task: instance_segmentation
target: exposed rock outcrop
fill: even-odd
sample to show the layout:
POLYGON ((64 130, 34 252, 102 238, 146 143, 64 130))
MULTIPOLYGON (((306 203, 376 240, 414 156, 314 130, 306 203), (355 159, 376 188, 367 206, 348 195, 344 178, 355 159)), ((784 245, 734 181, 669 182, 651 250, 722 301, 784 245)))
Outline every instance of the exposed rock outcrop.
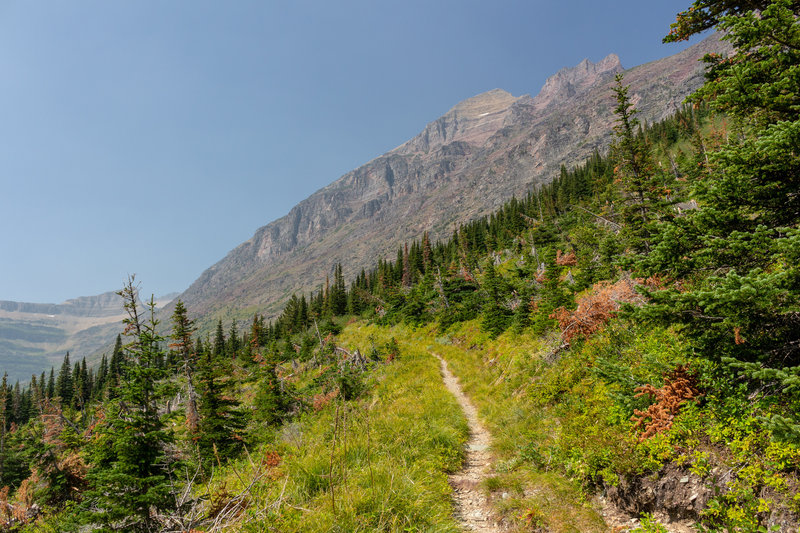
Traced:
POLYGON ((713 495, 713 491, 702 480, 687 469, 681 469, 673 464, 669 464, 657 475, 620 480, 618 485, 609 487, 606 496, 611 503, 633 516, 639 516, 645 513, 660 513, 667 516, 670 521, 698 521, 702 510, 713 495))
POLYGON ((586 91, 595 85, 620 72, 624 71, 619 58, 616 54, 610 54, 598 63, 593 63, 586 58, 575 67, 565 68, 548 78, 545 84, 533 101, 536 108, 540 110, 556 105, 563 101, 574 97, 586 91))

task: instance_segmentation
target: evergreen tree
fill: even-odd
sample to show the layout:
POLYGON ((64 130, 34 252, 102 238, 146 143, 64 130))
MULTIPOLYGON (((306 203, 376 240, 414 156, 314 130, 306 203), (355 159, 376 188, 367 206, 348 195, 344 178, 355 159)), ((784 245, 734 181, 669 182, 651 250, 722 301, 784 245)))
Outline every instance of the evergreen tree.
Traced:
POLYGON ((38 405, 44 397, 44 390, 42 386, 43 380, 32 374, 30 387, 31 395, 31 405, 38 405))
POLYGON ((109 397, 112 398, 116 397, 118 387, 122 378, 124 361, 124 356, 121 336, 117 335, 115 344, 109 364, 108 378, 106 380, 109 397))
POLYGON ((99 397, 105 387, 109 371, 108 362, 105 352, 102 357, 100 365, 99 365, 93 389, 93 396, 99 397))
MULTIPOLYGON (((697 0, 689 11, 680 14, 667 40, 680 40, 712 25, 728 33, 723 37, 735 45, 731 57, 708 56, 710 67, 705 85, 692 97, 696 101, 706 99, 714 109, 725 113, 738 124, 739 135, 731 135, 718 149, 706 152, 707 159, 694 186, 694 195, 701 208, 662 226, 650 257, 642 262, 642 272, 663 274, 688 281, 683 290, 669 289, 653 293, 654 303, 642 311, 650 318, 681 324, 699 352, 715 362, 720 360, 749 377, 755 386, 763 387, 765 383, 792 396, 800 380, 800 247, 800 105, 800 95, 796 81, 800 75, 800 5, 789 0, 762 2, 741 2, 725 0, 697 0)), ((795 412, 773 417, 771 426, 777 435, 800 442, 800 426, 795 412)))
POLYGON ((618 140, 611 147, 612 158, 616 164, 615 173, 622 187, 623 203, 622 215, 625 223, 624 227, 630 244, 636 250, 649 251, 653 220, 666 213, 662 205, 665 192, 665 179, 662 172, 656 169, 648 140, 641 132, 637 133, 640 124, 636 116, 637 112, 628 95, 629 87, 622 85, 623 74, 617 74, 615 87, 617 123, 614 129, 618 140))
POLYGON ((241 347, 241 339, 239 335, 235 320, 233 320, 229 331, 228 338, 226 344, 226 348, 227 356, 231 359, 236 357, 241 347))
POLYGON ((348 292, 347 307, 347 314, 357 315, 361 314, 362 310, 362 301, 359 293, 363 291, 363 289, 353 284, 348 292))
POLYGON ((407 288, 411 286, 412 281, 411 264, 409 256, 409 251, 407 242, 406 244, 405 242, 402 257, 402 273, 401 282, 402 286, 407 288))
POLYGON ((531 320, 530 321, 531 306, 530 308, 531 297, 528 291, 523 291, 519 296, 520 299, 519 303, 514 311, 513 320, 514 328, 517 332, 521 332, 530 326, 531 320))
POLYGON ((22 424, 22 414, 23 404, 22 393, 18 379, 14 384, 11 400, 11 420, 16 424, 22 424))
POLYGON ((120 292, 127 315, 125 333, 131 340, 124 348, 126 352, 125 378, 119 384, 119 400, 110 402, 105 409, 105 420, 95 428, 90 447, 91 468, 87 475, 90 487, 84 494, 85 517, 88 523, 101 525, 108 529, 143 532, 155 531, 158 527, 153 511, 165 511, 175 507, 170 478, 170 458, 166 452, 166 445, 172 440, 159 417, 157 384, 167 373, 157 365, 162 339, 158 333, 158 321, 155 317, 155 302, 152 297, 146 307, 149 318, 145 319, 140 312, 137 290, 132 276, 120 292))
POLYGON ((230 358, 220 356, 206 346, 197 361, 197 375, 199 399, 198 410, 199 414, 198 429, 196 440, 201 457, 205 466, 209 467, 217 462, 234 457, 242 447, 242 440, 240 435, 243 430, 245 421, 241 412, 237 409, 238 403, 232 395, 224 394, 224 387, 230 365, 230 358))
POLYGON ((251 325, 249 343, 253 354, 262 346, 262 341, 264 333, 264 321, 262 316, 255 314, 251 325))
POLYGON ((73 369, 70 364, 69 351, 65 355, 56 383, 56 395, 61 398, 62 406, 67 406, 71 405, 74 393, 73 374, 73 369))
POLYGON ((34 397, 34 392, 36 388, 36 376, 33 374, 30 386, 22 390, 21 394, 20 411, 20 418, 18 424, 21 426, 25 425, 30 419, 33 413, 34 397))
POLYGON ((223 320, 219 319, 216 327, 213 351, 213 355, 219 358, 223 357, 225 353, 226 343, 222 321, 223 320))
POLYGON ((9 405, 7 401, 7 392, 8 388, 7 377, 7 373, 4 372, 0 386, 0 484, 7 485, 5 468, 6 462, 6 436, 7 428, 9 424, 9 405))
POLYGON ((275 369, 277 358, 273 350, 265 355, 265 360, 260 369, 259 383, 255 401, 255 417, 260 421, 267 424, 276 424, 282 417, 286 408, 286 397, 277 376, 275 369))
POLYGON ((484 305, 482 327, 494 337, 498 336, 508 327, 511 316, 510 310, 505 307, 501 301, 501 295, 505 292, 502 279, 496 272, 493 259, 489 258, 485 267, 483 287, 489 297, 484 305))
POLYGON ((429 236, 427 231, 423 232, 422 245, 422 258, 424 271, 428 272, 432 265, 432 250, 430 241, 429 236))
POLYGON ((55 395, 56 388, 55 381, 54 372, 54 368, 51 366, 49 377, 47 384, 46 394, 48 399, 52 399, 55 395))
MULTIPOLYGON (((668 35, 664 38, 664 42, 676 42, 688 39, 692 36, 721 24, 726 17, 744 16, 763 11, 771 4, 771 0, 696 0, 690 8, 678 14, 675 23, 671 24, 671 29, 668 35)), ((792 6, 787 1, 785 5, 792 6)), ((795 11, 795 17, 799 13, 795 11)))
POLYGON ((80 373, 81 385, 79 389, 80 390, 81 402, 83 403, 87 402, 91 394, 92 384, 85 357, 81 359, 80 373))
POLYGON ((296 316, 296 320, 298 327, 301 331, 307 329, 309 322, 309 307, 305 295, 301 295, 298 307, 296 316))
POLYGON ((345 283, 342 271, 341 263, 338 262, 334 270, 334 282, 331 288, 331 294, 330 298, 331 302, 331 312, 336 316, 344 315, 347 309, 347 296, 345 283))
POLYGON ((194 322, 188 318, 188 312, 180 299, 176 302, 174 311, 172 315, 173 329, 171 337, 173 342, 169 346, 175 354, 174 359, 185 377, 187 390, 185 407, 186 411, 186 423, 190 433, 197 433, 199 417, 197 403, 197 397, 194 385, 194 376, 196 361, 196 355, 192 341, 192 335, 195 329, 194 322))

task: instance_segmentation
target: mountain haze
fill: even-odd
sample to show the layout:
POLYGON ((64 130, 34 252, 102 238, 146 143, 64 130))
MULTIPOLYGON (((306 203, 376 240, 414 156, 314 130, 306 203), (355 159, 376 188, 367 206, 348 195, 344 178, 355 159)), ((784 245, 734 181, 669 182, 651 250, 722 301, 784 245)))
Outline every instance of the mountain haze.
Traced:
MULTIPOLYGON (((7 372, 11 381, 28 381, 32 374, 37 374, 51 366, 59 367, 66 351, 70 352, 74 362, 85 356, 89 356, 113 343, 115 336, 123 330, 122 320, 125 316, 122 298, 114 291, 98 295, 75 298, 59 304, 0 301, 0 368, 7 372)), ((171 300, 174 294, 160 298, 156 305, 161 307, 171 300)))
POLYGON ((449 235, 457 224, 492 212, 501 202, 552 180, 562 167, 580 163, 596 149, 604 150, 611 139, 615 104, 612 89, 614 75, 622 71, 642 120, 655 121, 670 115, 703 80, 703 65, 699 60, 707 53, 725 49, 716 34, 675 55, 625 71, 614 53, 597 63, 585 60, 550 77, 536 96, 514 96, 498 88, 463 101, 424 128, 415 138, 346 174, 296 205, 287 215, 258 229, 253 236, 203 273, 180 297, 193 313, 209 321, 228 316, 242 318, 255 311, 274 315, 292 293, 321 287, 336 262, 342 262, 346 278, 375 264, 378 258, 392 254, 403 241, 420 237, 427 230, 434 240, 449 235))

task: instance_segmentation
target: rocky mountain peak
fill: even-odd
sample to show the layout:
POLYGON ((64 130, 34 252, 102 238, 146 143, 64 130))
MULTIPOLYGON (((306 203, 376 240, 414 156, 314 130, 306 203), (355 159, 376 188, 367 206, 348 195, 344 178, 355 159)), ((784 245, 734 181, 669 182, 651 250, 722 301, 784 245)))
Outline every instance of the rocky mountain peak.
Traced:
POLYGON ((459 103, 450 110, 445 116, 452 115, 456 115, 463 118, 476 119, 483 117, 489 114, 503 111, 509 108, 518 98, 501 89, 494 89, 484 93, 478 94, 459 103))
POLYGON ((619 57, 612 53, 595 64, 586 58, 574 67, 565 67, 547 79, 542 89, 534 99, 534 104, 537 109, 543 109, 554 104, 558 104, 609 78, 613 75, 623 70, 619 57))
POLYGON ((501 89, 494 89, 469 98, 459 103, 438 119, 430 124, 417 136, 393 151, 399 154, 426 153, 457 141, 464 142, 474 145, 482 145, 485 141, 506 124, 512 105, 520 99, 501 89))

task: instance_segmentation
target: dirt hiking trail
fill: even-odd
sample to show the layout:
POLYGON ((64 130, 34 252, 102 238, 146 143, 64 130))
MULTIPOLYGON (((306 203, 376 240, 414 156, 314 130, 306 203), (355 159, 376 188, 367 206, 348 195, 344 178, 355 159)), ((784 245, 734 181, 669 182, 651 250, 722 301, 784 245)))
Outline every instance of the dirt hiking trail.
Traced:
POLYGON ((505 530, 495 519, 481 483, 489 474, 491 462, 491 455, 489 450, 491 435, 481 424, 475 408, 463 392, 457 379, 449 370, 446 362, 438 354, 430 353, 440 361, 440 368, 445 386, 456 398, 467 418, 470 434, 466 447, 466 460, 463 469, 449 476, 449 480, 454 492, 455 516, 466 531, 486 533, 499 533, 505 530))

